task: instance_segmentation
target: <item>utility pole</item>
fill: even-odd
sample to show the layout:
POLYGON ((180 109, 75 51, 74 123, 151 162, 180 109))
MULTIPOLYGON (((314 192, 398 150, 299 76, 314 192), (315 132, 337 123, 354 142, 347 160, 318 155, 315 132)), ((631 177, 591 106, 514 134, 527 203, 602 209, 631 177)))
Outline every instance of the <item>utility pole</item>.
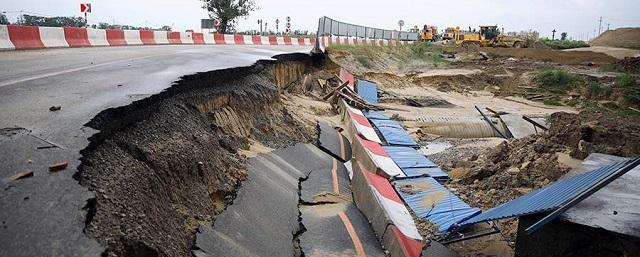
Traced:
POLYGON ((607 31, 610 30, 610 23, 607 23, 607 31))
POLYGON ((276 26, 276 36, 278 34, 279 28, 279 19, 277 19, 275 20, 276 26))
POLYGON ((262 19, 258 19, 257 23, 260 25, 260 35, 263 35, 263 32, 262 19))
POLYGON ((599 21, 598 35, 602 34, 601 33, 602 27, 602 16, 600 16, 599 21))
POLYGON ((555 28, 552 32, 552 40, 555 40, 555 35, 556 31, 555 28))

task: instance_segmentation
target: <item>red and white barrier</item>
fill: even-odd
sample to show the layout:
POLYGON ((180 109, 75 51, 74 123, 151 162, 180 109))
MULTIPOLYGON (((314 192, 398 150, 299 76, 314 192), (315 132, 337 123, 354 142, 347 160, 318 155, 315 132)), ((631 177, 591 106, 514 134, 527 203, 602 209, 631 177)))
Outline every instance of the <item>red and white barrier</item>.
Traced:
POLYGON ((355 138, 352 142, 352 154, 370 170, 377 171, 377 173, 387 178, 406 177, 406 176, 389 155, 378 143, 367 140, 360 136, 355 136, 355 138))
POLYGON ((354 75, 347 71, 346 69, 342 68, 341 68, 339 72, 339 76, 342 81, 344 82, 348 82, 348 86, 352 89, 353 89, 355 84, 355 80, 354 75))
POLYGON ((116 46, 179 44, 200 44, 204 45, 223 44, 264 45, 307 45, 311 46, 315 43, 315 39, 268 36, 213 34, 208 34, 196 32, 175 32, 140 30, 98 29, 67 27, 43 27, 8 25, 0 25, 0 50, 15 50, 66 47, 116 46))
POLYGON ((381 141, 377 134, 368 120, 360 110, 351 107, 347 104, 345 104, 347 113, 350 120, 345 121, 351 123, 355 133, 352 134, 351 137, 354 138, 356 134, 360 134, 366 139, 377 143, 381 143, 381 141))

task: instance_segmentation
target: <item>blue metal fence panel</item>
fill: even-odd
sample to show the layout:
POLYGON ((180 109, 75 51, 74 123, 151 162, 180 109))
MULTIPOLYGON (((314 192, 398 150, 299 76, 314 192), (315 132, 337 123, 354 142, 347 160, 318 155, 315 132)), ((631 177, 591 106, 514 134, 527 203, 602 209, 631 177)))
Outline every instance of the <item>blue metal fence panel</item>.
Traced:
POLYGON ((437 167, 437 165, 423 155, 413 148, 409 147, 393 146, 382 146, 385 150, 396 163, 400 168, 409 168, 432 167, 437 167))
POLYGON ((463 226, 469 225, 482 222, 526 215, 555 210, 581 192, 587 189, 605 177, 615 172, 628 163, 630 161, 622 161, 598 169, 561 180, 508 202, 493 208, 461 224, 463 226))
POLYGON ((394 146, 382 146, 385 150, 394 161, 408 177, 422 176, 425 175, 441 180, 446 180, 450 177, 434 163, 415 149, 410 147, 394 146))
POLYGON ((413 210, 416 215, 429 221, 438 227, 438 233, 445 233, 456 227, 462 222, 482 212, 480 209, 471 207, 439 183, 434 179, 429 177, 421 177, 421 178, 397 180, 393 182, 394 187, 398 193, 408 206, 413 210))
POLYGON ((381 133, 385 140, 389 145, 408 146, 417 146, 417 144, 397 121, 391 120, 380 120, 372 119, 371 121, 381 133))
POLYGON ((371 81, 358 79, 357 82, 357 92, 359 96, 360 96, 368 102, 373 104, 377 104, 378 102, 377 91, 377 87, 376 83, 371 81))
POLYGON ((372 110, 368 111, 363 111, 364 115, 368 118, 371 119, 390 120, 390 118, 384 114, 384 111, 377 111, 372 110))
POLYGON ((427 175, 436 179, 440 181, 445 181, 449 180, 449 175, 441 169, 438 167, 421 167, 417 168, 403 168, 401 169, 405 174, 408 177, 413 177, 427 175))

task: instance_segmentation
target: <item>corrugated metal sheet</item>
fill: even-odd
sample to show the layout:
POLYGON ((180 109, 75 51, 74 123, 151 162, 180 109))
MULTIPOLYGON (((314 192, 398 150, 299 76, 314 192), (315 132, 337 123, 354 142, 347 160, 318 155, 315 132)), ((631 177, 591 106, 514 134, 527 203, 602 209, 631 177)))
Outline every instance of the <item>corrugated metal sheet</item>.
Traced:
POLYGON ((438 166, 423 155, 413 148, 409 147, 389 146, 382 146, 385 150, 398 165, 399 167, 404 168, 434 167, 438 166))
POLYGON ((588 172, 565 179, 559 180, 554 183, 491 209, 461 224, 463 226, 487 221, 526 215, 549 211, 553 211, 576 196, 576 195, 592 186, 602 179, 615 172, 630 162, 628 161, 623 161, 588 172))
POLYGON ((448 179, 448 174, 441 170, 438 166, 415 149, 410 147, 388 146, 384 146, 383 148, 406 175, 410 177, 415 176, 429 175, 429 176, 440 179, 448 179))
POLYGON ((377 87, 376 83, 371 81, 358 79, 357 82, 357 92, 359 96, 360 96, 368 102, 374 104, 378 103, 377 91, 377 87))
POLYGON ((458 224, 480 213, 480 209, 471 207, 435 180, 435 179, 428 177, 421 177, 421 178, 397 180, 393 182, 394 187, 400 196, 416 215, 429 221, 438 227, 438 232, 443 234, 447 232, 458 224))
POLYGON ((377 111, 372 110, 368 111, 363 111, 364 114, 367 118, 372 119, 390 120, 390 118, 384 114, 384 111, 377 111))
POLYGON ((422 176, 427 175, 434 178, 439 181, 445 181, 449 180, 449 178, 448 174, 438 167, 422 167, 418 168, 403 168, 401 169, 407 177, 411 177, 422 176))
POLYGON ((373 119, 369 121, 371 121, 380 132, 383 136, 385 140, 389 145, 410 146, 417 146, 417 144, 397 121, 391 120, 381 120, 373 119))

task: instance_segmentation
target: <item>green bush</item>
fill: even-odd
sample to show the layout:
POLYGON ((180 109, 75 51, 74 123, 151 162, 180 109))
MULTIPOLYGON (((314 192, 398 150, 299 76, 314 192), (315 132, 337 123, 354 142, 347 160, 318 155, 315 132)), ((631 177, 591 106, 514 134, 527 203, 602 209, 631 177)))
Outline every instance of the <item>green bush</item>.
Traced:
POLYGON ((587 98, 592 99, 596 99, 605 98, 609 97, 612 93, 612 88, 607 86, 602 86, 595 82, 591 82, 587 87, 587 98))
POLYGON ((624 74, 616 78, 615 85, 623 89, 624 94, 623 96, 627 103, 632 105, 639 106, 640 104, 640 85, 636 84, 636 79, 632 76, 628 74, 624 74))
POLYGON ((552 92, 561 93, 568 91, 575 87, 580 80, 579 76, 562 69, 545 69, 540 71, 539 71, 534 74, 534 80, 541 84, 542 87, 552 92))
POLYGON ((575 40, 553 40, 546 38, 541 38, 536 42, 544 46, 554 49, 567 49, 585 47, 589 47, 589 44, 583 41, 575 40))

